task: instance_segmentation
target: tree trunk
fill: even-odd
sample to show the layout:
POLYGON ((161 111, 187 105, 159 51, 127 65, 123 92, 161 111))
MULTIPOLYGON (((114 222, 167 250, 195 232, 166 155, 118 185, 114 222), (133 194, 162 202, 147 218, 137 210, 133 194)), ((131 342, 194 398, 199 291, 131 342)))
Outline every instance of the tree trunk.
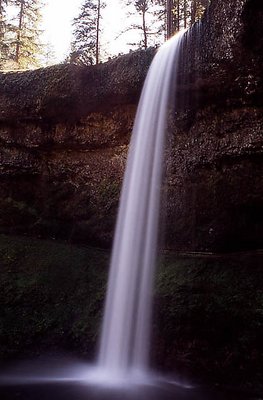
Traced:
POLYGON ((196 19, 197 7, 196 0, 192 0, 191 5, 191 25, 195 23, 196 19))
POLYGON ((177 18, 176 31, 179 32, 180 28, 180 2, 181 1, 177 0, 177 18))
POLYGON ((4 25, 5 27, 4 16, 5 12, 4 7, 4 0, 0 0, 0 41, 2 41, 4 37, 4 25))
POLYGON ((24 0, 20 0, 21 2, 20 10, 19 15, 19 23, 17 35, 17 41, 16 45, 15 60, 18 64, 19 62, 20 55, 21 43, 21 35, 22 27, 24 12, 24 0))
POLYGON ((173 18, 172 14, 173 4, 173 0, 167 0, 166 3, 166 33, 166 38, 168 39, 172 36, 173 32, 173 18))
POLYGON ((183 15, 184 19, 184 29, 188 28, 187 27, 187 0, 184 0, 183 6, 184 8, 183 7, 184 17, 183 15))
POLYGON ((143 25, 143 37, 144 35, 143 44, 145 49, 147 49, 148 45, 147 31, 146 20, 146 11, 145 7, 142 11, 143 25))
POLYGON ((101 6, 101 0, 98 0, 97 18, 96 35, 96 64, 100 63, 99 62, 99 39, 100 28, 101 6))

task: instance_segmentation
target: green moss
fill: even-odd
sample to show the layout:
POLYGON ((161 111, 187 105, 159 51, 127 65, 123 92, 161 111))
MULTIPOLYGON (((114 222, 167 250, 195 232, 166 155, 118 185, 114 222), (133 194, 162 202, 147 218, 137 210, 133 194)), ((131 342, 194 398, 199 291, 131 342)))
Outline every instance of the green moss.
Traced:
POLYGON ((103 179, 98 186, 98 196, 102 203, 110 203, 109 207, 119 199, 120 191, 120 183, 117 181, 109 182, 109 180, 103 179))
POLYGON ((24 238, 11 238, 0 234, 0 253, 1 275, 0 288, 1 320, 0 327, 1 357, 8 357, 22 351, 28 352, 36 345, 41 347, 46 341, 51 347, 58 346, 78 346, 84 351, 91 351, 98 333, 105 290, 106 274, 108 259, 107 253, 95 249, 75 247, 62 243, 24 238))
POLYGON ((263 335, 263 273, 262 266, 263 254, 257 253, 214 257, 175 258, 170 255, 163 259, 156 282, 157 288, 154 339, 154 346, 156 362, 170 368, 178 370, 185 368, 194 375, 219 382, 237 383, 254 382, 252 385, 263 381, 262 369, 263 359, 263 347, 261 339, 263 335))
MULTIPOLYGON (((197 256, 181 257, 171 254, 163 256, 156 277, 155 301, 153 319, 153 345, 152 358, 156 366, 178 372, 183 372, 213 382, 238 385, 261 390, 263 357, 263 291, 262 254, 254 253, 245 255, 214 257, 197 256)), ((6 358, 30 355, 54 349, 73 351, 93 357, 96 346, 102 314, 109 260, 108 252, 93 248, 72 246, 66 243, 0 235, 0 262, 1 268, 0 291, 0 343, 1 359, 6 358)))

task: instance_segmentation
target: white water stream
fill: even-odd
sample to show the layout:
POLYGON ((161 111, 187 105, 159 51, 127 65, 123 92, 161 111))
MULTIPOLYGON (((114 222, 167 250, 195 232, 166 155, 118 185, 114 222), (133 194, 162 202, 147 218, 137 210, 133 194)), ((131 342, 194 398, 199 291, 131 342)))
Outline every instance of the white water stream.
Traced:
MULTIPOLYGON (((180 33, 160 48, 152 63, 145 82, 136 117, 124 180, 114 242, 99 354, 97 365, 88 366, 84 363, 58 360, 59 363, 40 360, 34 363, 30 361, 0 373, 0 389, 12 385, 22 385, 22 389, 28 385, 45 384, 47 393, 54 391, 53 383, 82 383, 92 388, 112 388, 125 389, 124 396, 127 399, 127 390, 140 386, 140 392, 131 393, 131 398, 172 399, 175 392, 178 399, 200 399, 199 395, 192 397, 184 391, 194 388, 187 383, 174 381, 148 372, 153 277, 156 259, 163 165, 163 157, 167 124, 167 114, 170 103, 170 96, 174 95, 180 48, 182 44, 183 33, 180 33), (165 393, 166 388, 173 387, 172 395, 165 393)), ((89 393, 93 398, 99 400, 105 397, 103 393, 89 393)), ((64 398, 64 391, 60 396, 57 391, 58 398, 64 398)), ((80 398, 86 398, 85 390, 80 398)), ((109 399, 116 398, 110 394, 109 399)))
POLYGON ((182 41, 183 31, 165 43, 159 50, 153 60, 146 79, 136 115, 122 191, 113 249, 99 354, 98 367, 111 376, 122 376, 136 372, 145 373, 148 367, 153 278, 156 259, 156 254, 160 208, 160 196, 163 168, 163 157, 167 123, 167 113, 171 92, 175 90, 174 83, 177 71, 180 47, 182 41))

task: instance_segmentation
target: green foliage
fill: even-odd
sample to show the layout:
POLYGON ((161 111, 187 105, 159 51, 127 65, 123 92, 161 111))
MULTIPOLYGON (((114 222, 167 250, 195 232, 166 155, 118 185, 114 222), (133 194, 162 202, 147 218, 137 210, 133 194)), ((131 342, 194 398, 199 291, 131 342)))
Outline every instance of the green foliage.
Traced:
POLYGON ((169 38, 176 32, 184 28, 188 28, 202 17, 203 13, 210 3, 210 0, 132 0, 128 0, 128 4, 129 6, 133 5, 136 10, 136 13, 141 16, 141 24, 132 24, 130 29, 137 29, 141 31, 142 35, 142 39, 138 46, 147 48, 149 44, 151 45, 159 43, 161 37, 169 38))
POLYGON ((74 29, 73 33, 74 39, 72 43, 72 50, 70 56, 70 62, 74 64, 81 65, 89 65, 94 64, 99 62, 99 44, 100 36, 101 28, 100 30, 101 9, 106 5, 100 0, 84 0, 81 9, 79 16, 74 19, 73 24, 74 29))
POLYGON ((129 17, 132 16, 134 20, 139 22, 132 23, 127 30, 137 30, 140 34, 140 38, 139 42, 129 43, 129 44, 138 48, 142 48, 146 49, 152 45, 156 45, 160 43, 160 36, 162 32, 162 24, 159 20, 158 6, 155 1, 151 0, 127 0, 128 13, 129 17))
MULTIPOLYGON (((184 371, 209 382, 239 385, 247 388, 262 389, 263 377, 262 373, 263 351, 262 341, 263 329, 263 285, 262 262, 263 254, 255 254, 216 257, 195 256, 178 257, 172 253, 162 257, 156 278, 155 301, 153 319, 153 345, 152 358, 159 367, 178 372, 184 371)), ((66 243, 0 235, 0 313, 0 349, 2 359, 21 355, 26 356, 47 350, 76 351, 92 358, 96 348, 102 315, 109 261, 109 254, 99 249, 73 246, 66 243)))
POLYGON ((98 197, 101 201, 101 203, 105 206, 103 207, 107 206, 108 210, 113 206, 114 210, 116 205, 117 204, 115 203, 119 201, 120 193, 120 186, 119 182, 115 181, 109 182, 108 180, 104 179, 99 183, 97 190, 98 190, 98 197))
POLYGON ((196 377, 222 382, 235 383, 254 381, 259 382, 263 379, 261 367, 263 360, 263 348, 261 338, 263 334, 263 293, 262 254, 234 255, 233 256, 182 258, 175 258, 170 255, 164 258, 157 278, 156 315, 155 341, 156 357, 157 362, 163 362, 161 353, 165 354, 167 367, 179 370, 183 367, 196 377), (165 344, 162 343, 165 336, 165 344))
MULTIPOLYGON (((40 66, 40 57, 42 54, 42 46, 39 39, 41 32, 40 26, 41 22, 41 10, 43 6, 42 0, 12 0, 3 2, 2 13, 0 12, 0 23, 2 21, 6 14, 4 7, 7 4, 11 4, 13 8, 17 13, 16 15, 11 21, 0 24, 0 46, 4 47, 4 53, 1 52, 1 57, 2 67, 14 69, 26 69, 40 66)), ((0 10, 1 12, 1 2, 0 4, 0 10)))
POLYGON ((6 18, 6 8, 8 4, 8 0, 0 0, 0 69, 8 57, 8 46, 5 39, 5 35, 7 28, 8 24, 6 18))
POLYGON ((174 32, 178 31, 183 28, 187 28, 201 18, 205 10, 208 6, 211 0, 170 0, 166 1, 162 0, 157 0, 158 3, 163 5, 166 10, 167 33, 167 37, 170 37, 174 32))
POLYGON ((19 68, 28 68, 34 66, 39 66, 39 60, 38 58, 41 53, 41 45, 39 41, 41 16, 41 9, 43 5, 42 0, 15 0, 15 4, 19 10, 17 18, 18 23, 15 29, 15 50, 14 59, 17 64, 19 68))
POLYGON ((97 339, 101 318, 105 290, 108 255, 104 251, 87 248, 80 248, 61 243, 23 238, 10 238, 0 234, 0 262, 1 268, 0 291, 1 316, 0 321, 0 348, 2 357, 9 357, 23 349, 24 353, 32 351, 36 344, 43 347, 47 346, 51 348, 58 347, 62 349, 70 346, 70 351, 76 346, 91 355, 94 350, 94 344, 97 339))

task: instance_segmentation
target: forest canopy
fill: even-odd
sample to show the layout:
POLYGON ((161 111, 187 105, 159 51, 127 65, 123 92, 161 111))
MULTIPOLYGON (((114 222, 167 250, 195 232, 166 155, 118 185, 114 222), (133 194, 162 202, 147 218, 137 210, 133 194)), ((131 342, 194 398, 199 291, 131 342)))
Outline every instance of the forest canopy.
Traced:
MULTIPOLYGON (((8 70, 32 69, 54 63, 52 55, 52 46, 43 39, 44 30, 42 20, 42 16, 48 0, 0 0, 0 68, 8 70)), ((122 36, 131 50, 135 50, 141 48, 145 49, 151 46, 158 46, 180 29, 188 27, 200 19, 210 0, 126 0, 122 9, 128 23, 119 29, 118 36, 122 36)), ((78 11, 76 7, 76 15, 72 15, 72 37, 68 52, 63 62, 84 65, 97 64, 117 55, 110 52, 104 37, 104 14, 112 8, 110 0, 83 0, 78 11)), ((117 38, 106 38, 111 41, 117 38)), ((118 54, 123 52, 121 47, 118 54)))

